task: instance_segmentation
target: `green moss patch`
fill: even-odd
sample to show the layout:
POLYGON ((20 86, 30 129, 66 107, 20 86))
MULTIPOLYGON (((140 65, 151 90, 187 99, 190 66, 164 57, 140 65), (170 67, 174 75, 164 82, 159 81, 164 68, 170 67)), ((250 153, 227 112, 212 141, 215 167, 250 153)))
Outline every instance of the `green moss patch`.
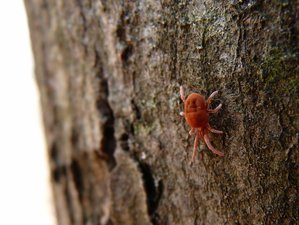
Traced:
POLYGON ((277 95, 290 95, 294 94, 298 92, 299 80, 299 67, 298 52, 293 53, 291 54, 287 54, 283 52, 279 49, 273 49, 264 59, 261 65, 261 70, 260 79, 262 80, 266 92, 269 91, 277 95))

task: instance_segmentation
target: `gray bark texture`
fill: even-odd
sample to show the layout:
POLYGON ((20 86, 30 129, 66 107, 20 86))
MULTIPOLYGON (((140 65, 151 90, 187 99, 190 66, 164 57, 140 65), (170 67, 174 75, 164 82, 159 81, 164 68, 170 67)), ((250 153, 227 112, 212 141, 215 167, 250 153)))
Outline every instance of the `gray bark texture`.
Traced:
POLYGON ((263 1, 259 0, 184 0, 180 1, 162 0, 119 1, 81 0, 56 1, 42 0, 25 0, 28 15, 35 62, 36 77, 40 91, 57 219, 59 225, 207 225, 230 224, 296 224, 299 218, 298 179, 298 85, 299 81, 298 56, 298 1, 284 0, 263 1), (210 124, 215 128, 224 131, 224 135, 213 135, 213 145, 226 154, 222 159, 205 148, 203 160, 198 156, 194 164, 190 165, 194 137, 188 135, 189 127, 179 113, 184 108, 179 96, 179 85, 184 86, 187 93, 197 92, 206 96, 215 90, 220 90, 212 106, 223 103, 222 111, 210 117, 210 124))

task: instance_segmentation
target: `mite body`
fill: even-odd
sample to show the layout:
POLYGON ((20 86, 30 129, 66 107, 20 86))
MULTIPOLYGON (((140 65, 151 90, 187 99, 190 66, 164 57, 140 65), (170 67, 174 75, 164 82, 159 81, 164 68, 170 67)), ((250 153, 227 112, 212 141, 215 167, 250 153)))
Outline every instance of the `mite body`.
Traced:
POLYGON ((217 91, 212 93, 206 101, 205 97, 201 95, 196 93, 192 93, 185 99, 183 88, 181 85, 180 90, 180 96, 184 104, 184 112, 181 112, 180 115, 184 116, 188 124, 191 128, 189 134, 195 134, 194 147, 192 156, 191 163, 195 160, 197 150, 199 142, 201 139, 213 153, 220 156, 224 156, 224 154, 213 147, 210 142, 209 136, 209 132, 220 134, 224 132, 211 128, 209 124, 209 114, 218 112, 222 106, 222 104, 218 105, 215 109, 209 109, 209 107, 213 97, 219 92, 217 91))

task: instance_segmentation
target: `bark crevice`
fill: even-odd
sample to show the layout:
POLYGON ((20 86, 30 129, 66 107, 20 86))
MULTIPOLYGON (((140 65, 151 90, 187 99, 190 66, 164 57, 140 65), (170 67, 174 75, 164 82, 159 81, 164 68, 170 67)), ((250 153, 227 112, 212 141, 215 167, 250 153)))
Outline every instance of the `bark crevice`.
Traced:
POLYGON ((163 189, 163 184, 162 180, 156 180, 149 165, 135 158, 135 160, 138 164, 142 177, 144 189, 146 194, 146 198, 148 213, 152 223, 156 225, 160 224, 159 220, 159 215, 157 212, 158 205, 162 195, 163 189))
POLYGON ((115 119, 113 111, 109 103, 109 87, 107 78, 105 77, 105 73, 103 69, 101 59, 99 53, 95 50, 95 63, 94 67, 97 69, 96 76, 98 80, 98 91, 96 101, 96 107, 99 113, 101 119, 100 124, 101 131, 102 133, 102 137, 100 145, 100 153, 104 153, 108 166, 111 171, 116 165, 116 161, 114 155, 115 150, 117 142, 115 136, 115 129, 114 127, 115 119))

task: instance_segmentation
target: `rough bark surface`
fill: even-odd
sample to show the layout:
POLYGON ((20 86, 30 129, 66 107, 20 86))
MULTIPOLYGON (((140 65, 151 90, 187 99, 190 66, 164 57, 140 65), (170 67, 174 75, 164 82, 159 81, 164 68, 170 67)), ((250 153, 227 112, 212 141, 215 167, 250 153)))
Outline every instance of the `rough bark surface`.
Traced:
POLYGON ((120 225, 175 224, 179 225, 252 224, 295 224, 298 219, 298 113, 298 85, 299 81, 298 60, 298 2, 289 0, 274 1, 246 0, 217 1, 213 0, 110 1, 88 0, 52 1, 44 0, 25 0, 31 32, 37 81, 39 86, 51 169, 51 178, 58 222, 62 225, 96 225, 101 224, 120 225), (223 136, 214 136, 213 144, 226 155, 222 159, 205 149, 203 161, 198 157, 193 165, 189 165, 192 152, 193 139, 188 134, 188 128, 184 120, 179 115, 183 105, 179 98, 179 85, 183 85, 188 93, 192 91, 207 95, 216 89, 220 91, 215 103, 222 101, 224 108, 209 120, 212 126, 225 132, 223 136))

